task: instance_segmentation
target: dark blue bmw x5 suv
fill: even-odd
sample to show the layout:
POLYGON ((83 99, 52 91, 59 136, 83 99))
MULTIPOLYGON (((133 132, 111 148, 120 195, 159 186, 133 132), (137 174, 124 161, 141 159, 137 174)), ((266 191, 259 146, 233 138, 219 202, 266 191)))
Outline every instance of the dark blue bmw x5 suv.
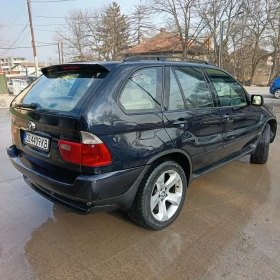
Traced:
POLYGON ((133 220, 146 228, 161 229, 171 224, 179 214, 184 202, 187 188, 194 179, 220 166, 245 155, 251 154, 251 163, 265 164, 269 154, 269 145, 275 138, 277 126, 273 109, 263 104, 262 96, 250 96, 234 78, 224 71, 206 62, 187 59, 172 61, 173 57, 159 57, 130 57, 122 62, 100 62, 72 63, 47 67, 42 70, 43 75, 24 90, 13 100, 10 107, 11 121, 12 145, 6 150, 12 163, 23 175, 25 182, 41 195, 54 202, 81 214, 92 212, 107 211, 119 208, 126 209, 133 220))

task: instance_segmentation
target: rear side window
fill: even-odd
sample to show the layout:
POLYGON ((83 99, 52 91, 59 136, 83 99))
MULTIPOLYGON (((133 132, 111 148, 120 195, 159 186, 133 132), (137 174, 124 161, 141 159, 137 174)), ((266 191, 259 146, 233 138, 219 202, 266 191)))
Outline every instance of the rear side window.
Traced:
POLYGON ((76 107, 78 103, 84 96, 90 92, 93 92, 106 76, 108 72, 102 72, 84 71, 74 72, 72 71, 68 72, 62 71, 64 72, 58 72, 52 73, 47 77, 43 75, 28 88, 27 91, 23 91, 18 98, 22 98, 20 102, 27 104, 36 103, 39 109, 46 109, 67 112, 77 108, 76 107))
POLYGON ((141 69, 135 72, 130 76, 123 89, 120 96, 119 100, 124 110, 130 113, 147 112, 157 112, 161 110, 162 81, 162 67, 153 67, 141 69))
POLYGON ((204 78, 204 76, 200 68, 196 67, 176 67, 174 69, 177 76, 183 92, 185 98, 185 102, 188 108, 192 109, 193 108, 199 108, 212 107, 214 106, 213 102, 212 95, 204 78))

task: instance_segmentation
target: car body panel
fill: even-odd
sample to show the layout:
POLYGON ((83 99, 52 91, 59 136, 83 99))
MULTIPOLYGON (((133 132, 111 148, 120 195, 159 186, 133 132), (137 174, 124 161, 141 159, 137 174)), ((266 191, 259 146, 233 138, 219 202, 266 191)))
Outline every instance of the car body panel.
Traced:
POLYGON ((239 150, 248 145, 248 143, 260 133, 264 118, 264 116, 261 112, 257 106, 246 106, 244 107, 222 107, 220 110, 223 117, 223 131, 224 153, 225 156, 229 155, 237 150, 239 150))
POLYGON ((207 109, 202 109, 187 111, 164 112, 165 119, 164 119, 166 130, 168 134, 174 143, 175 148, 184 150, 190 155, 192 162, 192 167, 194 171, 203 167, 211 164, 219 159, 220 159, 222 153, 218 151, 223 148, 222 129, 222 123, 219 109, 215 108, 211 108, 207 109), (175 127, 174 122, 181 119, 186 120, 187 123, 180 127, 175 127))
POLYGON ((80 142, 79 119, 45 112, 39 112, 32 110, 21 109, 11 107, 11 121, 14 131, 14 142, 18 148, 20 150, 24 153, 28 154, 30 161, 41 161, 41 164, 46 163, 50 163, 76 172, 80 172, 80 166, 75 164, 68 163, 62 159, 58 146, 58 140, 60 139, 80 142), (49 152, 41 151, 23 143, 23 136, 24 132, 29 132, 35 135, 38 135, 50 139, 50 148, 49 152), (31 121, 35 126, 35 130, 33 131, 28 127, 31 121))
POLYGON ((274 94, 275 90, 280 89, 280 77, 276 78, 271 84, 269 90, 270 94, 274 94))

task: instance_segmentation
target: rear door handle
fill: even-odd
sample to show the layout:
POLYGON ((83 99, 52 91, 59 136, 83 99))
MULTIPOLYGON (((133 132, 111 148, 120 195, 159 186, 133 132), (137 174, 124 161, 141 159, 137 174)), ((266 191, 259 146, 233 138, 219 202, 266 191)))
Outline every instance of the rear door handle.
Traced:
POLYGON ((173 122, 173 124, 174 126, 181 127, 181 128, 185 126, 186 123, 187 125, 188 121, 183 119, 179 119, 173 122))

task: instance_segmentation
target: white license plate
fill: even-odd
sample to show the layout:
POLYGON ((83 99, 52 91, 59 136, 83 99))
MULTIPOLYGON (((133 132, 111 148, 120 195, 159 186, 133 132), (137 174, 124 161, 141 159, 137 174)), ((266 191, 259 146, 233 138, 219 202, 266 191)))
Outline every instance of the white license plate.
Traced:
POLYGON ((45 151, 49 151, 49 142, 50 142, 48 138, 43 137, 27 132, 25 132, 24 135, 24 143, 37 148, 45 151))

